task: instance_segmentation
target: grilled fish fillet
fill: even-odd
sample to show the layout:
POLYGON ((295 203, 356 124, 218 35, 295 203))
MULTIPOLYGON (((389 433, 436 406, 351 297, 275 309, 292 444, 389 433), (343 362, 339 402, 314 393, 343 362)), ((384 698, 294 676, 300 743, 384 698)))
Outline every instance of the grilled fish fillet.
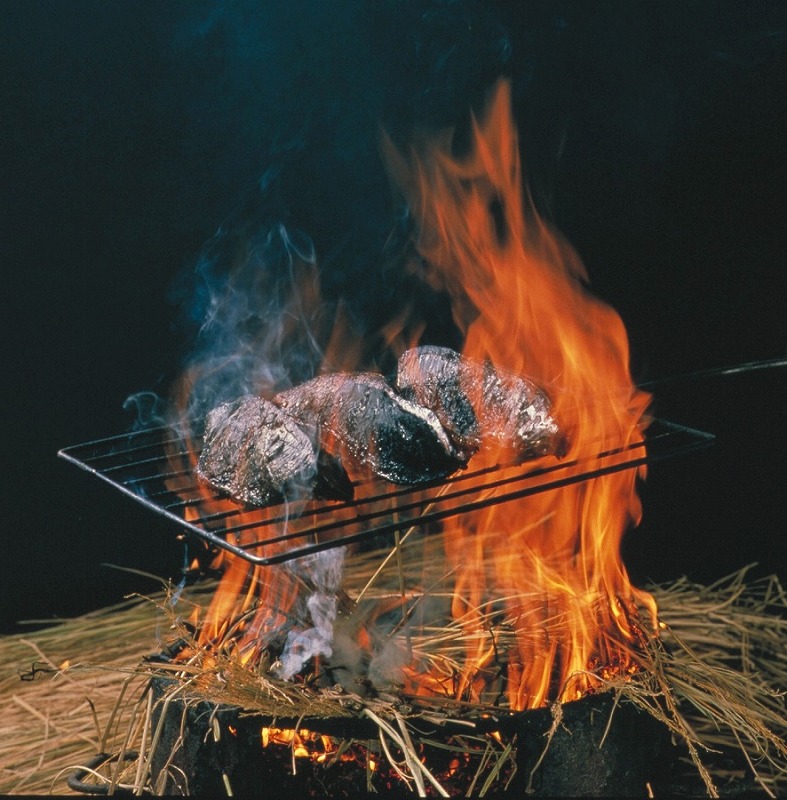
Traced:
POLYGON ((320 376, 275 396, 272 401, 304 426, 319 443, 320 447, 341 458, 343 464, 352 475, 368 477, 369 473, 398 484, 414 484, 447 476, 463 466, 466 461, 451 443, 437 417, 432 411, 396 394, 382 376, 374 373, 334 373, 320 376))
POLYGON ((215 489, 246 505, 260 506, 286 498, 313 495, 319 497, 341 499, 352 499, 352 483, 335 460, 320 460, 309 438, 290 417, 270 402, 256 396, 247 395, 219 406, 208 413, 203 438, 203 446, 196 470, 198 477, 215 489))
POLYGON ((421 346, 405 351, 398 361, 397 388, 402 395, 434 411, 456 447, 468 458, 479 449, 500 450, 515 461, 521 461, 549 454, 563 455, 565 451, 565 441, 550 411, 550 402, 546 394, 530 380, 494 365, 465 358, 449 348, 433 346, 421 346))

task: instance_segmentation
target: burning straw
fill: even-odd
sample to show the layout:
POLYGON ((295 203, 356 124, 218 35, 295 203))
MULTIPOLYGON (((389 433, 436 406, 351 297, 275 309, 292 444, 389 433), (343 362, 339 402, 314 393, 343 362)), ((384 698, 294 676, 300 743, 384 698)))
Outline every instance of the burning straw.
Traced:
MULTIPOLYGON (((140 598, 24 636, 10 636, 1 641, 2 663, 13 666, 0 683, 4 706, 0 752, 0 791, 10 794, 64 792, 66 778, 81 767, 80 780, 101 790, 157 791, 150 773, 151 755, 159 743, 150 684, 152 675, 174 678, 156 704, 170 705, 180 699, 192 704, 206 699, 274 717, 366 719, 380 730, 376 741, 338 743, 322 761, 326 770, 353 749, 367 753, 357 768, 370 770, 386 760, 403 785, 420 795, 449 793, 419 755, 442 746, 455 761, 474 765, 463 786, 472 795, 502 789, 511 777, 516 742, 469 733, 448 745, 426 740, 418 731, 419 722, 447 713, 468 720, 490 709, 448 700, 442 703, 390 695, 364 698, 342 691, 280 681, 227 656, 195 648, 189 628, 176 613, 203 606, 213 587, 195 587, 173 607, 169 590, 146 601, 140 598), (178 663, 139 660, 157 647, 157 638, 193 648, 191 657, 178 663), (104 752, 109 760, 101 766, 93 755, 104 752)), ((661 638, 649 640, 644 650, 632 653, 638 667, 634 675, 599 680, 619 704, 630 703, 645 710, 670 731, 684 756, 686 768, 674 779, 696 789, 698 777, 710 797, 754 782, 770 797, 787 788, 787 757, 784 692, 787 681, 787 659, 783 647, 787 626, 787 595, 776 577, 747 581, 748 568, 707 587, 682 580, 651 588, 660 608, 661 638)), ((296 768, 295 736, 278 733, 281 753, 296 768)), ((553 704, 554 726, 559 725, 561 705, 553 704)), ((188 776, 175 776, 185 786, 188 776)))

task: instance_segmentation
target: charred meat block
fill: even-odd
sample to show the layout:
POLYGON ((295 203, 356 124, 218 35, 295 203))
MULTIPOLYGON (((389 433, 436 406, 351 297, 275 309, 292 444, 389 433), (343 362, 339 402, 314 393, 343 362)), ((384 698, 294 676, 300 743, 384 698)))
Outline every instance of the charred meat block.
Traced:
POLYGON ((273 401, 310 431, 321 448, 339 457, 349 471, 363 477, 370 473, 398 484, 413 484, 447 476, 464 465, 465 461, 452 445, 445 431, 434 413, 396 394, 381 375, 370 373, 334 373, 321 376, 274 396, 273 401))
POLYGON ((309 495, 340 499, 352 499, 352 484, 335 460, 319 460, 309 438, 288 415, 271 403, 259 397, 248 395, 219 406, 208 413, 203 438, 203 447, 196 470, 198 477, 215 489, 228 495, 237 502, 258 507, 285 498, 309 495))
POLYGON ((565 442, 550 411, 550 403, 546 394, 530 380, 494 365, 465 358, 449 348, 422 345, 402 353, 398 363, 397 386, 402 395, 434 411, 456 447, 467 457, 479 449, 498 449, 518 462, 549 454, 562 455, 565 451, 565 442))
POLYGON ((424 346, 407 350, 399 359, 397 375, 397 388, 402 395, 434 411, 455 446, 469 457, 481 447, 481 426, 469 398, 463 388, 463 376, 467 368, 460 354, 448 348, 429 346, 424 346))

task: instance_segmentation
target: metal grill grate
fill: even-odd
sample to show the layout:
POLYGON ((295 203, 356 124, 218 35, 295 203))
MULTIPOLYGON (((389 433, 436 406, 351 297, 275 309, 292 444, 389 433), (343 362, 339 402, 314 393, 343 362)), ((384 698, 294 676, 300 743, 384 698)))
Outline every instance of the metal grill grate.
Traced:
MULTIPOLYGON (((599 453, 591 458, 538 465, 498 466, 460 471, 446 480, 410 487, 398 487, 380 480, 356 485, 353 502, 305 500, 270 505, 259 509, 247 509, 210 490, 196 480, 185 440, 174 426, 147 429, 64 448, 59 455, 208 542, 253 563, 266 566, 350 543, 380 541, 380 537, 417 527, 428 532, 436 522, 611 473, 631 469, 708 446, 714 441, 714 435, 657 419, 648 428, 646 442, 599 453)), ((197 449, 202 442, 191 440, 197 449)))

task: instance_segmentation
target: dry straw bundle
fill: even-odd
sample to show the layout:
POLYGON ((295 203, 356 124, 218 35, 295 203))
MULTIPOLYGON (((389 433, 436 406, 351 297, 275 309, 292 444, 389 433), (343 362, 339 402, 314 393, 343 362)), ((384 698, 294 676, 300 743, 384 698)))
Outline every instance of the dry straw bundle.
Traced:
MULTIPOLYGON (((446 792, 416 757, 417 734, 395 705, 381 699, 348 703, 347 694, 315 690, 275 680, 239 665, 234 659, 194 649, 191 659, 174 665, 145 660, 179 635, 188 638, 189 631, 180 621, 195 606, 203 606, 214 585, 193 586, 173 607, 173 593, 168 589, 151 598, 137 598, 30 634, 5 637, 0 644, 5 673, 0 680, 0 694, 4 709, 0 747, 0 793, 27 794, 69 791, 65 779, 82 766, 83 781, 106 785, 111 790, 152 791, 149 756, 158 743, 153 718, 153 694, 148 690, 151 674, 178 675, 161 702, 174 702, 177 698, 214 700, 273 715, 358 716, 371 720, 380 728, 380 741, 391 740, 406 757, 399 767, 403 781, 417 794, 446 792), (93 771, 88 768, 95 753, 127 754, 93 771)), ((684 580, 650 588, 658 601, 663 628, 660 637, 635 655, 639 669, 632 678, 609 680, 605 685, 617 698, 645 709, 669 730, 685 755, 687 781, 713 797, 753 785, 772 798, 787 788, 787 731, 784 690, 787 685, 787 657, 783 645, 787 631, 787 595, 775 576, 751 581, 748 568, 707 587, 684 580)), ((476 794, 493 785, 510 754, 504 745, 483 762, 483 779, 472 782, 476 794)), ((418 712, 429 715, 428 705, 418 712)))

